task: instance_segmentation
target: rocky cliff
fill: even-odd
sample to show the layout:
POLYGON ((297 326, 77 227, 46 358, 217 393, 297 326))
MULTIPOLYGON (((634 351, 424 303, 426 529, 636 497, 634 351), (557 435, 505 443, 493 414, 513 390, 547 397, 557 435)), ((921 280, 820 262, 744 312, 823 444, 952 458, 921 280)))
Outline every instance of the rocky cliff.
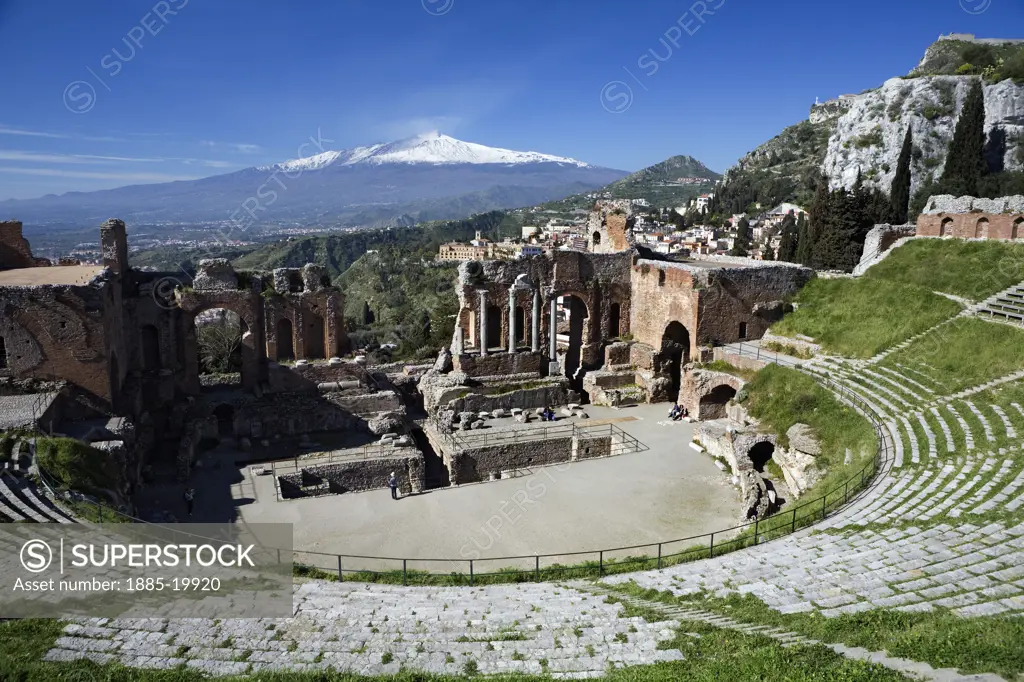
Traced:
MULTIPOLYGON (((825 173, 833 187, 854 185, 859 168, 867 184, 889 192, 907 126, 914 129, 915 150, 913 159, 912 191, 916 191, 930 176, 940 176, 958 115, 972 80, 979 78, 980 70, 963 60, 969 46, 992 46, 994 60, 1015 59, 1014 51, 1024 49, 1019 41, 979 40, 970 35, 970 40, 942 39, 928 48, 924 60, 907 76, 889 80, 879 88, 813 105, 808 119, 789 128, 743 157, 725 176, 723 198, 735 205, 757 200, 766 205, 783 201, 810 202, 819 170, 825 173)), ((995 170, 1024 170, 1024 80, 988 78, 999 82, 985 82, 986 127, 990 140, 990 166, 995 170)), ((740 210, 740 206, 728 206, 729 210, 740 210)))
MULTIPOLYGON (((889 191, 907 126, 913 127, 915 148, 912 164, 912 191, 916 190, 931 175, 940 175, 959 112, 974 76, 934 76, 907 79, 895 78, 888 81, 880 88, 848 99, 849 109, 839 117, 829 141, 823 168, 833 187, 852 187, 860 168, 867 184, 889 191)), ((986 130, 991 141, 1002 139, 1003 143, 990 145, 990 166, 1005 170, 1024 170, 1024 86, 1009 80, 985 85, 986 130)))

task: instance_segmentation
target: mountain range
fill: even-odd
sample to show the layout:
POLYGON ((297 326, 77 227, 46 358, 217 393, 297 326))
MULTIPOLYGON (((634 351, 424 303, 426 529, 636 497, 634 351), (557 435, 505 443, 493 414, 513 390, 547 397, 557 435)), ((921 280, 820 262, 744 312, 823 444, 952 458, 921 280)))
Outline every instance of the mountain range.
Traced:
POLYGON ((194 180, 131 186, 92 192, 73 192, 26 200, 0 201, 0 215, 21 220, 28 225, 53 222, 94 225, 113 215, 131 222, 219 222, 233 220, 259 227, 319 225, 337 227, 411 225, 421 221, 457 218, 484 211, 536 204, 604 186, 627 175, 625 171, 594 166, 578 160, 534 152, 522 152, 466 142, 434 132, 389 143, 321 153, 310 157, 194 180))

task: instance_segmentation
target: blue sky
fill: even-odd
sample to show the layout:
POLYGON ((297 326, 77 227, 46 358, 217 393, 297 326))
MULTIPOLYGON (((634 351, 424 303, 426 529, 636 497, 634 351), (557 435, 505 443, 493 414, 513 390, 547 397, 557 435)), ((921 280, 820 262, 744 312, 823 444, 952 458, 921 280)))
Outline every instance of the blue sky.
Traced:
POLYGON ((0 122, 0 199, 204 176, 292 158, 311 136, 336 150, 435 130, 481 144, 569 156, 605 166, 633 171, 676 154, 691 154, 721 172, 743 154, 804 117, 815 99, 862 91, 911 69, 939 33, 968 32, 985 37, 1024 37, 1024 4, 1019 0, 789 0, 683 0, 543 0, 111 0, 107 2, 0 0, 0 39, 5 55, 0 122))

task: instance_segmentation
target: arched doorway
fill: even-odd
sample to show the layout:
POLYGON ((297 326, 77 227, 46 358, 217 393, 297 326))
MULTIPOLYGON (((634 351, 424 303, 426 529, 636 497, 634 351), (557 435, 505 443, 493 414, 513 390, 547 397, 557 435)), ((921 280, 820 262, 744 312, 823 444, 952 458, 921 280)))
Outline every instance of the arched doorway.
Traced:
POLYGON ((613 303, 610 305, 609 312, 609 338, 617 338, 620 336, 621 308, 619 303, 613 303))
POLYGON ((559 346, 565 349, 563 368, 566 376, 575 390, 582 390, 582 382, 583 374, 581 370, 582 358, 582 349, 589 312, 583 300, 573 294, 561 297, 558 331, 559 346))
POLYGON ((953 219, 947 217, 941 221, 939 236, 942 237, 949 236, 952 234, 953 224, 953 219))
POLYGON ((1018 218, 1013 224, 1012 228, 1011 239, 1015 240, 1020 238, 1024 235, 1021 234, 1022 229, 1024 229, 1024 218, 1018 218))
POLYGON ((502 347, 501 320, 502 315, 501 308, 495 305, 489 305, 487 309, 486 332, 486 340, 489 347, 493 348, 502 347))
POLYGON ((222 439, 229 438, 234 435, 234 429, 233 422, 235 414, 235 410, 231 405, 225 404, 219 404, 213 411, 213 415, 216 417, 218 426, 218 436, 222 439))
POLYGON ((768 441, 764 441, 756 444, 751 448, 748 454, 755 470, 760 473, 763 473, 767 464, 772 458, 775 448, 774 444, 768 441))
POLYGON ((595 231, 592 235, 592 239, 595 246, 600 245, 601 241, 601 235, 599 231, 595 231))
POLYGON ((989 233, 989 222, 987 218, 980 218, 976 224, 974 238, 987 238, 989 233))
POLYGON ((726 417, 726 408, 728 404, 736 395, 736 390, 727 384, 723 384, 716 387, 710 392, 700 399, 698 419, 722 419, 726 417))
POLYGON ((198 371, 202 385, 212 387, 223 384, 232 385, 239 383, 242 370, 242 338, 249 330, 244 320, 235 312, 222 308, 214 308, 199 313, 195 319, 198 371))
POLYGON ((304 356, 307 359, 323 359, 326 357, 325 326, 323 317, 316 313, 310 312, 304 315, 306 324, 303 333, 303 338, 305 351, 304 356))
POLYGON ((293 328, 292 321, 287 318, 282 318, 277 322, 276 329, 276 337, 277 343, 276 360, 295 360, 294 347, 293 328))
POLYGON ((682 365, 689 363, 690 353, 690 337, 687 328, 677 321, 672 321, 667 326, 662 338, 661 354, 663 365, 662 369, 669 375, 670 380, 669 399, 673 401, 677 400, 680 387, 682 365))
POLYGON ((160 369, 162 364, 161 360, 159 332, 155 326, 151 325, 143 325, 140 330, 140 341, 143 369, 149 371, 160 369))

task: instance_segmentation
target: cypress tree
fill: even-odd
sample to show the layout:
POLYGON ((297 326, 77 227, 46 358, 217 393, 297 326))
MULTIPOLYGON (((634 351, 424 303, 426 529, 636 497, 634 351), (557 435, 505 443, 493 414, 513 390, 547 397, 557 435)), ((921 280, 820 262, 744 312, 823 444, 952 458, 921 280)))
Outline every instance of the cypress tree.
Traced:
POLYGON ((908 125, 890 192, 890 202, 889 219, 892 224, 903 224, 907 222, 908 218, 911 189, 911 165, 913 142, 913 134, 912 127, 908 125))
POLYGON ((767 261, 772 261, 776 260, 775 257, 774 252, 771 246, 770 239, 765 244, 762 250, 762 260, 767 261))
MULTIPOLYGON (((795 262, 805 265, 810 265, 811 261, 811 245, 812 241, 809 232, 809 222, 803 213, 797 221, 795 258, 795 262)), ((784 260, 780 256, 780 260, 784 260)))
POLYGON ((978 196, 979 183, 987 168, 985 157, 985 140, 984 123, 985 119, 984 94, 980 80, 975 80, 972 84, 957 122, 953 137, 948 150, 945 166, 940 182, 942 191, 958 196, 963 195, 978 196))
POLYGON ((749 222, 746 217, 742 217, 739 221, 733 247, 730 251, 728 255, 737 256, 747 256, 750 248, 750 227, 749 222))
POLYGON ((779 261, 793 262, 796 257, 798 241, 797 223, 791 210, 784 219, 781 226, 781 238, 777 256, 779 261))

